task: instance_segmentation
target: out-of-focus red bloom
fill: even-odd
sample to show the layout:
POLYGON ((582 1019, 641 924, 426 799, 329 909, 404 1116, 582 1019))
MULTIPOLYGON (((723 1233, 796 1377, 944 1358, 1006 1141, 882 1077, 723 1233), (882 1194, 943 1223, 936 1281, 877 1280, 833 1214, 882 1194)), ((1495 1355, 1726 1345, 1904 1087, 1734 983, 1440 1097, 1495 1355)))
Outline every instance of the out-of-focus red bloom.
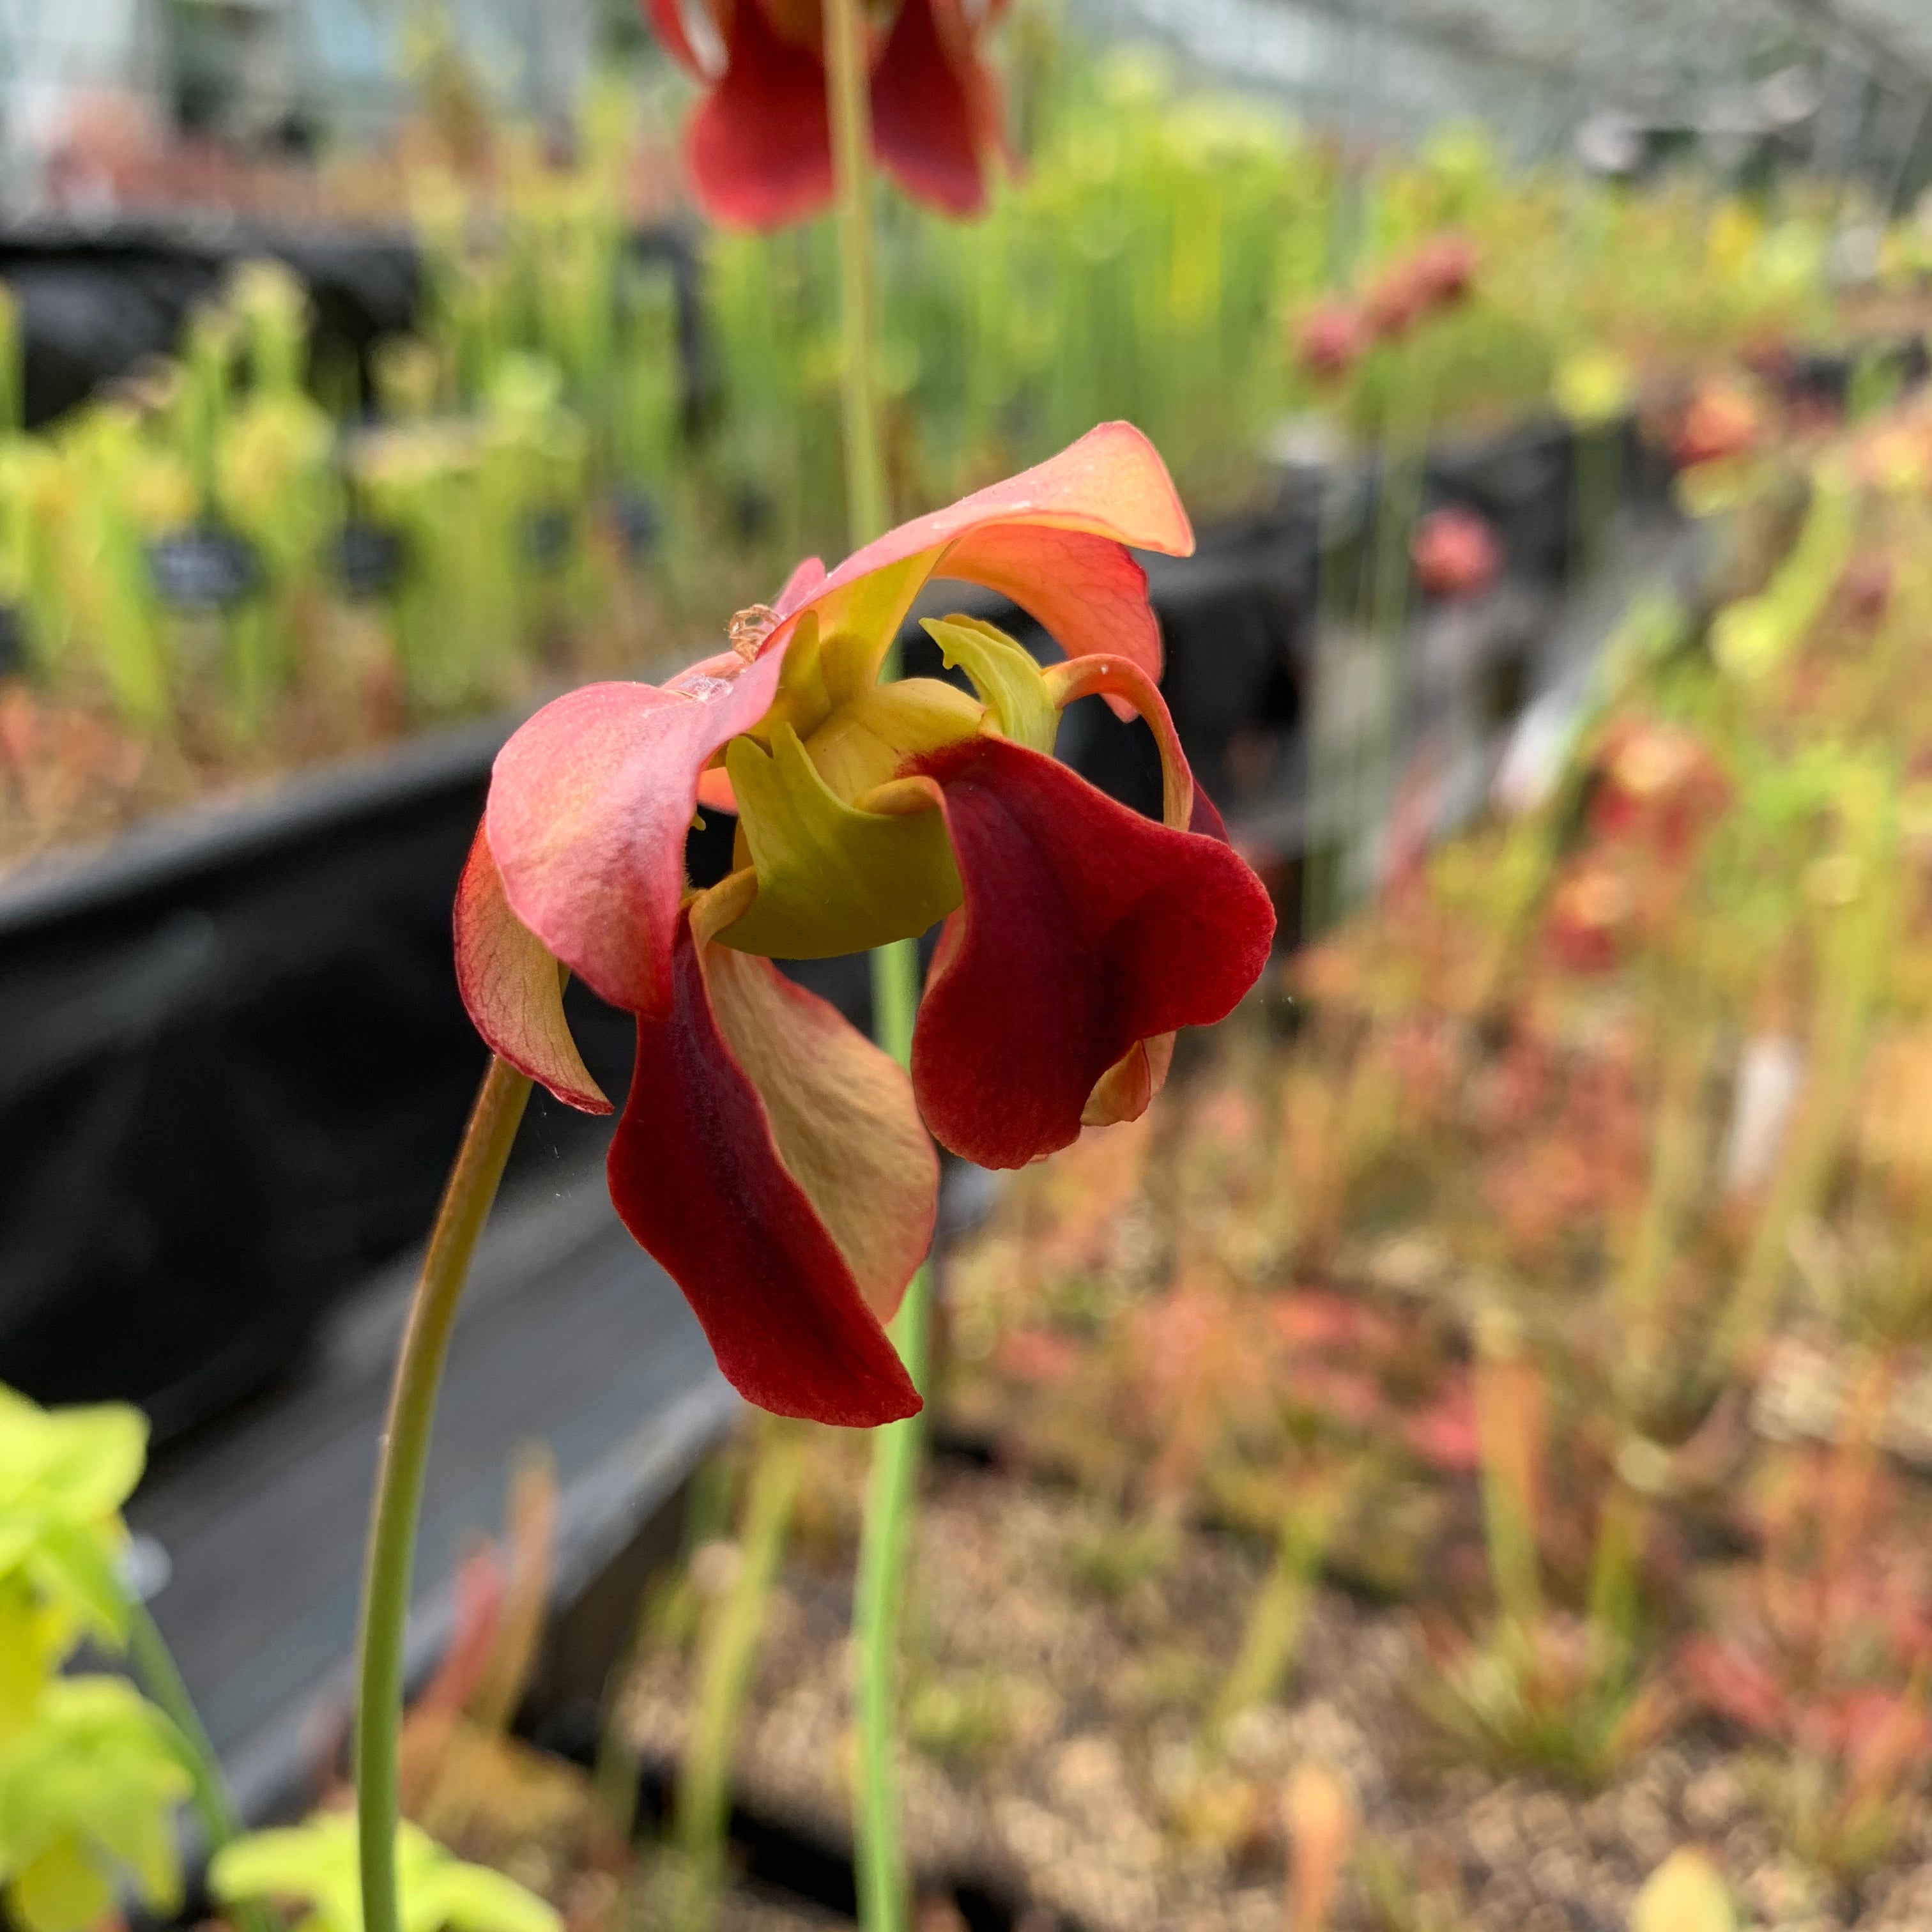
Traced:
POLYGON ((883 1328, 931 1239, 938 1171, 926 1131, 980 1165, 1017 1167, 1073 1142, 1083 1126, 1138 1117, 1165 1077, 1174 1030, 1223 1016, 1265 966, 1274 920, 1266 895, 1194 783, 1159 692, 1160 634, 1130 546, 1183 554, 1192 536, 1162 464, 1138 430, 1109 424, 1036 468, 890 532, 828 574, 815 559, 798 568, 772 607, 740 614, 730 649, 658 686, 602 682, 556 700, 518 730, 500 754, 455 913, 458 979, 472 1018, 493 1049, 574 1106, 608 1112, 563 1020, 559 963, 637 1020, 636 1070, 608 1162, 613 1202, 632 1232, 680 1284, 732 1383, 761 1407, 833 1423, 871 1425, 915 1412, 920 1402, 883 1328), (778 973, 773 958, 832 956, 916 935, 944 921, 913 1040, 911 1080, 827 1005, 778 973), (991 625, 952 617, 928 627, 977 695, 932 680, 880 683, 879 670, 916 597, 933 577, 962 578, 1011 596, 1070 653, 1048 670, 991 625), (1164 766, 1164 817, 1154 824, 1107 798, 1051 756, 1060 710, 1088 694, 1142 716, 1153 728, 1164 766), (733 871, 707 891, 686 884, 685 835, 699 801, 739 814, 733 871))
POLYGON ((1360 310, 1352 304, 1330 298, 1321 302, 1304 318, 1297 331, 1294 351, 1298 363, 1305 373, 1318 381, 1334 381, 1344 376, 1370 345, 1370 333, 1360 310))
POLYGON ((1378 341, 1396 341, 1428 314, 1453 308, 1466 299, 1472 291, 1480 259, 1475 247, 1465 236, 1445 232, 1430 238, 1406 256, 1388 265, 1372 282, 1362 298, 1361 314, 1370 334, 1378 341))
POLYGON ((1467 298, 1472 292, 1480 260, 1476 247, 1467 237, 1452 232, 1437 235, 1423 244, 1413 258, 1411 271, 1425 306, 1440 309, 1455 307, 1467 298))
POLYGON ((1301 1288, 1281 1295, 1270 1306, 1270 1319, 1280 1340, 1294 1351, 1352 1346, 1360 1342, 1366 1324, 1366 1312, 1360 1303, 1348 1297, 1318 1289, 1301 1288))
POLYGON ((1791 1719, 1791 1705, 1775 1673, 1760 1657, 1742 1643, 1730 1643, 1702 1634, 1685 1640, 1678 1652, 1678 1669, 1698 1701, 1747 1732, 1758 1736, 1778 1736, 1786 1730, 1791 1719))
POLYGON ((1472 1394, 1465 1376, 1423 1409, 1404 1418, 1401 1431, 1406 1443, 1419 1460, 1440 1472, 1450 1474, 1472 1474, 1480 1466, 1480 1441, 1472 1394))
POLYGON ((1706 382, 1699 388, 1684 411, 1672 441, 1672 453, 1678 466, 1686 468, 1744 454, 1759 444, 1766 429, 1765 410, 1754 393, 1734 382, 1719 380, 1706 382))
POLYGON ((1428 293, 1414 272, 1414 262, 1405 260, 1388 268, 1371 283, 1363 298, 1361 310, 1372 337, 1378 341, 1391 342, 1402 338, 1421 316, 1428 302, 1428 293))
POLYGON ((1727 807, 1731 795, 1729 784, 1702 740, 1688 730, 1635 716, 1616 720, 1606 733, 1595 760, 1598 782, 1590 805, 1592 824, 1598 836, 1608 840, 1640 843, 1668 863, 1681 863, 1700 835, 1727 807))
MULTIPOLYGON (((776 226, 812 215, 828 206, 834 193, 821 0, 644 0, 658 35, 673 57, 710 88, 686 129, 686 159, 694 190, 706 211, 721 220, 756 227, 776 226), (708 14, 711 34, 694 38, 688 24, 693 14, 708 14)), ((868 6, 872 138, 878 160, 909 195, 950 215, 975 215, 985 207, 986 164, 1006 149, 998 86, 980 53, 980 39, 1003 10, 1006 0, 989 0, 976 12, 958 0, 902 0, 886 10, 868 6)))
POLYGON ((1084 1359, 1081 1342, 1066 1335, 1042 1328, 1012 1330, 1000 1336, 994 1352, 996 1364, 1001 1372, 1016 1382, 1037 1385, 1049 1385, 1066 1382, 1078 1371, 1084 1359))
POLYGON ((1636 912, 1635 896, 1620 872, 1597 859, 1586 859, 1558 885, 1552 893, 1546 929, 1550 945, 1558 962, 1574 971, 1606 971, 1616 964, 1636 912))
POLYGON ((1481 593, 1492 584, 1502 567, 1501 548, 1489 523, 1477 512, 1465 506, 1450 504, 1435 509, 1421 520, 1412 537, 1411 554, 1420 588, 1430 597, 1461 599, 1481 593))

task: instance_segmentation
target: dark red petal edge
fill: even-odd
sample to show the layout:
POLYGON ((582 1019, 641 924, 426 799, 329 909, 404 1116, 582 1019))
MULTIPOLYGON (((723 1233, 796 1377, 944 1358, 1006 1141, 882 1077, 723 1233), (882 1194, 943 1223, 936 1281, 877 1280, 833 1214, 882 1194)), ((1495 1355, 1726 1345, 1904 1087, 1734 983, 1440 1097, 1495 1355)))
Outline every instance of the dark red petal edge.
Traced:
POLYGON ((985 1166, 1017 1167, 1072 1142, 1096 1082, 1138 1041, 1224 1017, 1264 969, 1276 924, 1267 893, 1248 866, 1212 832, 1178 831, 1139 818, 1048 758, 1005 741, 982 737, 927 758, 916 767, 940 788, 965 892, 963 906, 948 920, 921 1006, 911 1057, 914 1087, 928 1126, 944 1146, 985 1166))
POLYGON ((917 1413, 922 1403, 891 1341, 862 1296, 842 1255, 778 1156, 762 1100, 727 1045, 712 1013, 688 909, 680 914, 674 950, 672 1007, 663 1019, 639 1018, 635 1076, 608 1156, 610 1198, 628 1229, 677 1282, 703 1327, 725 1378, 749 1401, 772 1412, 846 1426, 872 1426, 917 1413))

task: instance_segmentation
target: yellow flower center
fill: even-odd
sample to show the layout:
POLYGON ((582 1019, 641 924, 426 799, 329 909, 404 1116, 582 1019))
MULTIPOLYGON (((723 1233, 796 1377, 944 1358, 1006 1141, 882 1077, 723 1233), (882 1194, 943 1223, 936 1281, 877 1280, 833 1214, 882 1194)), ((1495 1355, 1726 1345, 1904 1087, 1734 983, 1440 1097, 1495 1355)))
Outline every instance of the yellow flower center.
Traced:
POLYGON ((822 642, 814 615, 808 614, 789 646, 776 701, 758 726, 727 746, 724 758, 740 808, 734 867, 756 871, 758 894, 746 914, 718 936, 723 944, 770 956, 812 958, 860 951, 922 932, 959 905, 962 890, 941 814, 909 787, 880 794, 914 760, 989 731, 1050 753, 1058 716, 1036 664, 1018 644, 991 626, 958 617, 927 625, 950 662, 962 664, 979 695, 931 678, 878 683, 878 650, 848 633, 822 642))

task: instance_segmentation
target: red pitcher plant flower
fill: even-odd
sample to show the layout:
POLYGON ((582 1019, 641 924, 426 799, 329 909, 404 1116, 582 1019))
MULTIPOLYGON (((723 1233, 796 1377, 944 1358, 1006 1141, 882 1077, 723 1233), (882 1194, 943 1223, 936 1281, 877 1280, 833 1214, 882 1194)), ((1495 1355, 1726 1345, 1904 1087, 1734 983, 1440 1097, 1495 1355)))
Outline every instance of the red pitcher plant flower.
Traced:
POLYGON ((1419 247, 1412 260, 1411 271, 1426 307, 1442 310, 1457 307, 1470 296, 1475 281, 1480 258, 1474 244, 1466 236, 1451 230, 1432 236, 1419 247))
POLYGON ((1502 550, 1490 524, 1478 513, 1462 505, 1449 504, 1433 510, 1420 520, 1411 540, 1411 555, 1419 586, 1428 597, 1452 600, 1474 597, 1490 588, 1502 571, 1502 550))
POLYGON ((1614 719, 1604 733, 1594 766, 1598 782, 1591 799, 1592 828, 1603 838, 1638 843, 1666 866, 1680 866, 1702 832, 1724 811, 1732 799, 1730 784, 1712 753, 1698 734, 1684 727, 1630 713, 1614 719))
MULTIPOLYGON (((686 130, 686 162, 694 192, 716 218, 754 227, 776 226, 812 215, 830 205, 834 188, 821 0, 644 0, 650 17, 668 52, 709 89, 686 130)), ((980 54, 980 40, 1004 9, 1004 0, 898 0, 896 5, 868 7, 872 138, 878 158, 908 195, 952 216, 977 214, 986 204, 986 162, 1005 148, 998 86, 980 54)))
POLYGON ((1370 346, 1370 331, 1358 306, 1334 298, 1319 302, 1303 319, 1294 333, 1294 357, 1303 371, 1317 382, 1330 382, 1345 376, 1370 346))
POLYGON ((1558 957, 1573 970, 1600 972, 1616 966, 1646 926, 1654 931, 1670 920, 1703 835, 1727 808, 1731 787, 1712 754, 1697 734, 1679 725, 1628 712, 1611 721, 1592 759, 1593 782, 1587 817, 1590 838, 1551 896, 1550 934, 1558 957))
POLYGON ((1679 469, 1688 469, 1744 454, 1758 447, 1768 432, 1767 412, 1756 392, 1730 379, 1708 380, 1696 390, 1683 410, 1671 440, 1671 454, 1679 469))
POLYGON ((1192 779, 1158 688, 1160 633, 1131 546, 1177 555, 1192 549, 1190 526, 1158 455, 1130 425, 1110 424, 1037 467, 889 532, 828 574, 815 559, 799 567, 775 604, 734 620, 730 648, 658 686, 603 682, 556 699, 520 728, 501 752, 456 908, 458 978, 472 1019, 496 1052, 575 1107, 610 1110, 570 1038, 560 1003, 561 966, 637 1019, 636 1070, 608 1162, 612 1200, 631 1232, 680 1284, 732 1383, 761 1407, 842 1424, 875 1424, 916 1412, 920 1401, 882 1326, 928 1247, 934 1221, 938 1168, 927 1135, 982 1166, 1016 1167, 1070 1144, 1085 1125, 1137 1117, 1162 1083, 1176 1028, 1223 1017, 1264 969, 1274 926, 1268 898, 1192 779), (911 1076, 771 962, 851 953, 919 934, 944 920, 912 1043, 911 1076), (1156 824, 1109 800, 1052 756, 1060 710, 1089 694, 1148 722, 1162 758, 1165 808, 1156 824), (974 693, 933 679, 880 682, 880 671, 914 601, 932 578, 963 579, 1012 597, 1069 653, 1048 669, 990 624, 955 616, 926 626, 974 693), (685 835, 699 805, 737 813, 733 869, 706 891, 686 884, 685 835))

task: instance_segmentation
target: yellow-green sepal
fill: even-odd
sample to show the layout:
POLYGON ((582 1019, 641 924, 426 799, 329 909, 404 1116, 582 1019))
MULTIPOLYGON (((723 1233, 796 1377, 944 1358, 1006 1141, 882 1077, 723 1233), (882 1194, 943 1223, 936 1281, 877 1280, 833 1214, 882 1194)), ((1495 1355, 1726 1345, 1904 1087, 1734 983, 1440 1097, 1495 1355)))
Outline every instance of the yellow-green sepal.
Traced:
POLYGON ((776 958, 826 958, 868 949, 921 933, 958 907, 963 894, 942 813, 935 809, 895 814, 862 810, 838 798, 819 774, 794 729, 783 724, 773 733, 770 753, 747 737, 733 741, 725 760, 740 811, 738 863, 749 862, 756 871, 758 896, 748 913, 718 935, 719 943, 742 951, 776 958))
POLYGON ((938 646, 947 666, 963 668, 1002 736, 1049 756, 1053 751, 1060 715, 1037 662, 1024 649, 994 626, 970 617, 954 615, 942 620, 922 620, 922 626, 938 646))
POLYGON ((768 746, 778 726, 788 723, 807 741, 836 711, 878 692, 879 671, 930 568, 931 558, 924 556, 866 576, 824 596, 821 604, 802 614, 788 643, 779 686, 770 709, 749 734, 768 746))

